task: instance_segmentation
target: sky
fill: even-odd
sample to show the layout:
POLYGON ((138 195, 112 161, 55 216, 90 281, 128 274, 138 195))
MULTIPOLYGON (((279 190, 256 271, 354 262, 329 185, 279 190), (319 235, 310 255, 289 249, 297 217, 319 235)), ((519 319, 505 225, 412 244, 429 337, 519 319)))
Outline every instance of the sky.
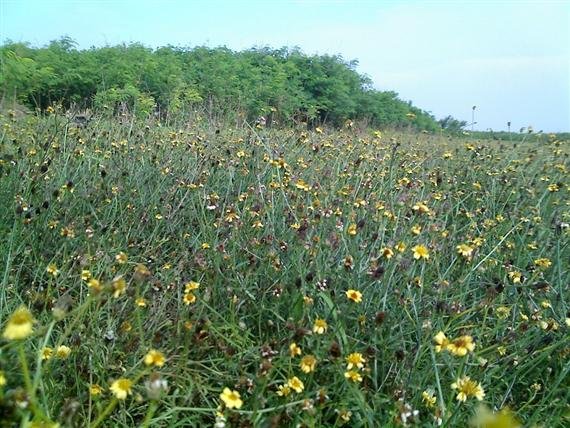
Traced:
POLYGON ((235 0, 231 1, 209 0, 0 0, 0 41, 19 41, 41 46, 64 35, 72 37, 80 48, 136 42, 152 47, 167 45, 225 47, 238 50, 259 46, 298 46, 307 54, 341 54, 346 60, 359 60, 358 72, 370 76, 376 89, 395 91, 404 99, 440 118, 448 115, 471 122, 474 105, 475 130, 504 130, 510 121, 514 130, 531 125, 535 131, 553 132, 570 131, 570 0, 503 1, 365 0, 340 1, 322 0, 235 0))

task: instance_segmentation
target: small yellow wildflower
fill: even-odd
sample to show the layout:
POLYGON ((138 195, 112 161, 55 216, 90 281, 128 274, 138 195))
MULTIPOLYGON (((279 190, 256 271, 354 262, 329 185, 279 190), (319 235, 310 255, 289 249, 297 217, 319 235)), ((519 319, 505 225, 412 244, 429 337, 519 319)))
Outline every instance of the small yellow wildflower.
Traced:
POLYGON ((305 373, 309 373, 314 371, 316 366, 317 361, 315 357, 312 355, 306 355, 301 359, 300 366, 301 370, 305 373))
POLYGON ((232 409, 234 408, 239 409, 243 406, 243 402, 238 391, 231 390, 226 386, 221 394, 220 393, 220 398, 228 409, 232 409))
POLYGON ((473 343, 473 339, 470 335, 465 335, 451 341, 448 345, 447 348, 451 353, 457 356, 465 356, 468 352, 472 352, 475 348, 475 344, 473 343))
POLYGON ((347 365, 347 369, 350 370, 354 367, 358 367, 356 368, 361 369, 363 368, 366 361, 363 357, 361 353, 350 353, 346 358, 347 365))
POLYGON ((423 259, 428 260, 429 258, 429 250, 423 245, 417 245, 412 248, 413 254, 414 259, 419 260, 419 259, 423 259))
POLYGON ((456 247, 458 254, 459 254, 465 258, 470 259, 472 258, 473 253, 474 249, 468 245, 466 244, 461 244, 456 247))
POLYGON ((300 347, 294 342, 290 344, 289 349, 290 356, 293 357, 298 356, 302 354, 302 351, 300 347))
POLYGON ((41 353, 41 359, 44 360, 48 360, 51 358, 52 358, 54 352, 53 348, 49 347, 45 347, 41 350, 40 355, 41 353))
POLYGON ((289 379, 287 384, 289 388, 290 388, 295 391, 295 392, 300 393, 304 390, 304 385, 303 383, 298 377, 294 376, 293 378, 289 379))
POLYGON ((324 334, 326 331, 328 327, 326 320, 322 319, 316 319, 313 326, 313 332, 317 334, 324 334))
POLYGON ((382 256, 387 259, 391 259, 394 255, 394 251, 390 248, 388 247, 381 249, 382 256))
POLYGON ((422 392, 422 401, 426 407, 431 408, 435 407, 436 402, 436 398, 433 391, 429 390, 427 390, 422 392))
POLYGON ((58 275, 59 274, 59 270, 55 264, 54 263, 50 263, 47 267, 46 269, 47 273, 54 277, 58 275))
POLYGON ((25 306, 20 306, 9 318, 3 333, 3 338, 9 340, 17 340, 24 339, 31 335, 33 331, 33 327, 34 319, 30 311, 25 306))
POLYGON ((435 349, 435 351, 439 353, 440 352, 444 350, 446 350, 450 343, 449 339, 446 336, 443 331, 439 331, 433 339, 436 344, 435 349))
POLYGON ((354 370, 349 370, 344 373, 345 378, 355 383, 359 383, 362 382, 363 379, 361 375, 358 371, 354 370))
POLYGON ((57 358, 64 359, 68 358, 71 352, 71 348, 67 347, 69 346, 62 345, 60 347, 59 345, 55 352, 57 357, 57 358))
POLYGON ((183 302, 185 305, 189 305, 195 303, 197 299, 195 295, 192 293, 185 293, 183 297, 183 302))
POLYGON ((495 311, 496 314, 499 319, 506 319, 510 314, 511 310, 509 307, 503 306, 499 306, 495 311))
POLYGON ((118 400, 125 400, 128 395, 132 393, 132 381, 128 379, 124 378, 120 378, 112 383, 110 390, 115 396, 118 400))
POLYGON ((347 230, 348 235, 353 236, 355 236, 357 233, 357 225, 355 224, 350 224, 347 230))
POLYGON ((88 287, 96 293, 101 292, 103 288, 99 280, 94 278, 92 278, 87 282, 88 287))
POLYGON ((350 289, 345 292, 345 293, 348 299, 356 303, 361 303, 362 301, 362 293, 359 291, 352 289, 350 289))
POLYGON ((280 385, 278 386, 277 395, 284 397, 288 396, 291 392, 291 389, 288 385, 284 384, 286 385, 280 385))
POLYGON ((398 252, 403 253, 406 249, 407 247, 405 243, 401 242, 399 242, 395 247, 398 252))
POLYGON ((200 283, 193 281, 189 281, 189 282, 185 284, 185 293, 189 293, 198 289, 199 289, 200 285, 200 283))
POLYGON ((95 396, 99 395, 103 393, 103 388, 97 384, 91 384, 89 388, 89 392, 91 396, 95 396))
POLYGON ((552 264, 551 260, 547 258, 539 258, 534 261, 534 264, 539 267, 543 268, 547 268, 551 266, 552 264))
POLYGON ((152 349, 145 355, 144 360, 145 365, 150 366, 152 365, 158 367, 162 367, 165 363, 166 359, 163 353, 157 350, 153 349, 152 349))
POLYGON ((90 271, 88 270, 82 270, 81 274, 81 278, 82 280, 87 282, 88 281, 92 278, 92 275, 90 271))
POLYGON ((124 264, 128 261, 128 257, 126 253, 122 252, 120 252, 115 256, 115 260, 120 264, 124 264))
POLYGON ((470 421, 470 425, 477 428, 519 428, 523 426, 516 417, 508 408, 504 408, 497 412, 492 411, 482 404, 478 408, 474 416, 470 421))
POLYGON ((457 401, 465 402, 468 397, 472 396, 476 398, 480 401, 484 399, 485 393, 482 387, 478 382, 471 380, 469 376, 463 376, 451 385, 452 389, 458 390, 458 393, 456 397, 457 401))
POLYGON ((508 276, 514 284, 520 284, 522 281, 522 273, 517 271, 512 271, 508 273, 508 276))
POLYGON ((112 283, 111 283, 113 290, 113 295, 116 299, 117 298, 126 292, 127 283, 126 282, 123 276, 122 275, 113 279, 112 283))

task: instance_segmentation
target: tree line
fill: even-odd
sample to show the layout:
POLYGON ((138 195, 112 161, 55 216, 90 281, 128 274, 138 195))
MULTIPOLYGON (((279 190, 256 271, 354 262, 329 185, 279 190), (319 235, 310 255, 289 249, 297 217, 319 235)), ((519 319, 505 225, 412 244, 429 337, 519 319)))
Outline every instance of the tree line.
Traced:
POLYGON ((64 37, 41 47, 34 47, 27 43, 6 42, 0 46, 0 93, 4 101, 14 102, 43 110, 55 103, 61 103, 65 107, 77 106, 115 114, 119 108, 128 108, 130 112, 142 117, 150 114, 171 115, 198 108, 204 109, 209 115, 222 118, 238 115, 250 121, 262 115, 280 124, 293 121, 339 126, 348 120, 361 120, 372 126, 414 127, 423 130, 436 131, 442 127, 431 114, 399 98, 396 92, 375 90, 370 78, 357 72, 357 61, 347 61, 339 55, 307 55, 297 48, 274 49, 265 47, 235 52, 225 47, 187 47, 168 46, 152 49, 136 43, 79 50, 71 38, 64 37))

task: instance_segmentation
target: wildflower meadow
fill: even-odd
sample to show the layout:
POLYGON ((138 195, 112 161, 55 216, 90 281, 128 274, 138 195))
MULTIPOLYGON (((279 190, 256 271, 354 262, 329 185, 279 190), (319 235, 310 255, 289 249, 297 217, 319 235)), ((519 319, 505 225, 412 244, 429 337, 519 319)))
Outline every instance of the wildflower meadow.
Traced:
POLYGON ((361 427, 394 426, 564 427, 570 425, 570 310, 569 303, 570 219, 569 144, 555 135, 527 134, 524 138, 489 140, 470 135, 369 128, 349 121, 339 128, 237 124, 214 125, 201 114, 170 122, 132 117, 127 121, 97 115, 79 127, 57 108, 50 107, 45 115, 3 113, 0 118, 0 427, 47 427, 361 427))

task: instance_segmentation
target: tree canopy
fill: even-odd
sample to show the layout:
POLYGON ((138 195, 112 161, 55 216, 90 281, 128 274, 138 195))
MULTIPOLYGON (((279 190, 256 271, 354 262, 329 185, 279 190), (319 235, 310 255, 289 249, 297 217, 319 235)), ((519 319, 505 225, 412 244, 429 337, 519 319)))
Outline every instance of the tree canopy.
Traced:
POLYGON ((31 107, 43 109, 54 103, 60 103, 67 107, 74 105, 114 112, 121 103, 137 114, 145 115, 155 111, 164 114, 172 114, 201 105, 212 116, 220 117, 238 114, 250 119, 263 115, 270 115, 272 120, 284 123, 291 120, 340 125, 347 120, 364 120, 374 126, 406 126, 410 124, 419 129, 433 130, 441 128, 432 115, 398 98, 398 93, 374 90, 370 79, 356 71, 357 61, 348 61, 339 55, 307 55, 297 48, 255 48, 237 52, 224 47, 198 47, 190 48, 169 46, 152 49, 136 43, 79 50, 72 39, 65 37, 42 47, 33 47, 27 43, 6 42, 0 48, 1 69, 0 76, 0 92, 4 100, 15 101, 31 107))

